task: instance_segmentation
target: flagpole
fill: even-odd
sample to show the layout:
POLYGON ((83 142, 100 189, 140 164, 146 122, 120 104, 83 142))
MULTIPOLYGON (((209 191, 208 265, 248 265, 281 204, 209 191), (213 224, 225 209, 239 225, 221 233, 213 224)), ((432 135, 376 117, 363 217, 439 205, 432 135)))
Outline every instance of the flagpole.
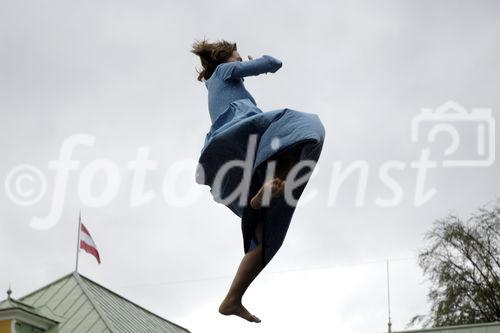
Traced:
POLYGON ((81 209, 79 212, 78 235, 77 242, 76 256, 76 259, 75 272, 78 272, 78 265, 79 257, 80 241, 81 223, 81 209))

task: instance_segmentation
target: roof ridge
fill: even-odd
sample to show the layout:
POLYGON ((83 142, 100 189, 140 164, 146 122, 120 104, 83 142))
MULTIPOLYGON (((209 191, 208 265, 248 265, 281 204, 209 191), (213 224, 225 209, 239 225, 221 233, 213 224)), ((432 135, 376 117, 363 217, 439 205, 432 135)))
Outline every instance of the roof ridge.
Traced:
POLYGON ((95 301, 94 301, 86 288, 88 288, 83 284, 85 284, 82 280, 82 276, 76 271, 75 271, 71 273, 72 275, 75 279, 85 295, 96 311, 101 319, 104 323, 110 332, 114 333, 116 331, 110 320, 106 317, 105 313, 95 301))
POLYGON ((79 277, 88 281, 96 285, 101 288, 102 288, 116 296, 130 303, 144 311, 156 317, 169 323, 182 329, 187 331, 187 332, 191 333, 188 329, 165 318, 155 313, 136 303, 115 292, 104 286, 100 284, 85 276, 78 273, 79 277))
POLYGON ((31 309, 35 309, 36 308, 31 305, 27 304, 23 302, 13 298, 10 298, 10 301, 17 304, 31 309))
POLYGON ((21 297, 17 298, 18 300, 22 300, 38 292, 55 284, 59 282, 72 275, 74 273, 72 272, 69 273, 53 281, 48 284, 33 291, 21 297))

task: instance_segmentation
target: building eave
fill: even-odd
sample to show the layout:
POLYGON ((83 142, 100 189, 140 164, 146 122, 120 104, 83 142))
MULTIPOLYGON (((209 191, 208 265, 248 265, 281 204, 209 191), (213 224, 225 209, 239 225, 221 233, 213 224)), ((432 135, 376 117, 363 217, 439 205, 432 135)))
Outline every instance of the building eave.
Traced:
POLYGON ((54 319, 48 318, 43 316, 26 310, 21 308, 7 308, 0 310, 0 320, 14 320, 28 324, 38 328, 45 330, 60 323, 54 319))

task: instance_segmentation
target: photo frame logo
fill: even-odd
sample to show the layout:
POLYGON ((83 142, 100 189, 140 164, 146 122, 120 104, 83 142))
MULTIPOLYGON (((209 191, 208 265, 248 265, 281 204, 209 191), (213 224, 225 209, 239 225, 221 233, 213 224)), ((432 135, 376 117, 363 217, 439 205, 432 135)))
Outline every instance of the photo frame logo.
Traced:
POLYGON ((435 109, 423 108, 419 114, 412 118, 411 130, 412 142, 416 143, 426 139, 429 144, 435 142, 438 136, 444 134, 448 135, 451 139, 451 144, 443 151, 443 159, 441 162, 443 167, 490 167, 495 161, 495 121, 490 108, 472 108, 469 113, 466 108, 458 103, 450 100, 435 109), (455 156, 460 147, 464 144, 460 131, 456 128, 460 125, 467 125, 472 128, 472 132, 475 133, 475 142, 465 142, 474 145, 476 156, 470 156, 467 158, 458 158, 455 156), (420 135, 425 124, 430 124, 431 126, 426 136, 420 135))

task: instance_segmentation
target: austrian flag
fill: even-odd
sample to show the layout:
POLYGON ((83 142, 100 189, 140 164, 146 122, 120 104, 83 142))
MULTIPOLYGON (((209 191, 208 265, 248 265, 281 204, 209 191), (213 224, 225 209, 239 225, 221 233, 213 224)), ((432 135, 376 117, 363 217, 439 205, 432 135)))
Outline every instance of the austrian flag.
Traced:
POLYGON ((99 253, 95 244, 90 234, 87 229, 84 225, 85 224, 81 223, 80 234, 80 248, 87 252, 88 253, 94 256, 99 264, 100 264, 100 258, 99 253))

